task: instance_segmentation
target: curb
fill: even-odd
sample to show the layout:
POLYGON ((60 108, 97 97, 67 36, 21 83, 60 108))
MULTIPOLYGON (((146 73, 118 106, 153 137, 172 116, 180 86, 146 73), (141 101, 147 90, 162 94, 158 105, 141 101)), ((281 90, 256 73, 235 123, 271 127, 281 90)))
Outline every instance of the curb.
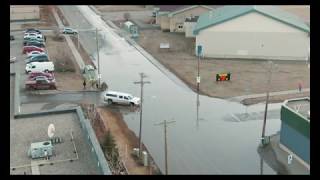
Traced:
POLYGON ((101 16, 102 13, 98 10, 92 5, 89 5, 89 9, 90 8, 97 14, 101 16))
POLYGON ((48 90, 50 91, 46 90, 40 90, 36 91, 31 91, 30 94, 35 95, 48 95, 63 94, 67 94, 80 93, 84 93, 88 92, 91 93, 95 92, 99 93, 97 92, 102 92, 102 90, 78 90, 74 91, 70 90, 48 90))

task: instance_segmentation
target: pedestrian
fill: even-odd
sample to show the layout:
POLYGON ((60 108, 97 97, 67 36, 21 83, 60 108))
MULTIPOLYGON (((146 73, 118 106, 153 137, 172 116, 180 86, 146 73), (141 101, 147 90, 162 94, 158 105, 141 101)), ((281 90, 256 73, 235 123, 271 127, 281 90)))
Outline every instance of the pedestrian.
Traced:
POLYGON ((47 150, 44 150, 45 161, 46 160, 48 160, 48 155, 47 150))
POLYGON ((302 92, 302 83, 300 81, 298 85, 299 91, 300 92, 302 92))
POLYGON ((96 83, 96 87, 98 90, 99 86, 98 83, 96 83))
POLYGON ((86 89, 86 81, 84 80, 83 84, 83 88, 86 89))
POLYGON ((46 43, 46 36, 44 34, 44 40, 46 43))

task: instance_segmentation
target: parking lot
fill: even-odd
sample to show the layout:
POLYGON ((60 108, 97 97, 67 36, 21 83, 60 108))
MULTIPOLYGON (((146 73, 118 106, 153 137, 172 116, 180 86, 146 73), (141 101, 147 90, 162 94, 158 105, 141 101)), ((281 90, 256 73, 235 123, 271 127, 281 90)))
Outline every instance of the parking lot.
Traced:
MULTIPOLYGON (((92 150, 82 129, 78 118, 75 113, 56 114, 34 117, 14 119, 14 98, 38 96, 40 100, 42 95, 37 95, 38 90, 26 90, 24 85, 29 75, 25 73, 26 62, 25 62, 27 55, 22 54, 24 31, 12 31, 9 35, 13 35, 15 39, 10 42, 10 56, 16 58, 16 62, 10 63, 10 156, 10 174, 31 174, 39 172, 41 174, 99 174, 101 173, 97 166, 97 162, 91 152, 92 150), (49 124, 53 123, 56 129, 55 136, 63 139, 62 143, 54 144, 54 154, 49 161, 42 158, 33 160, 26 155, 31 143, 40 142, 49 140, 47 132, 49 124), (15 87, 15 79, 14 73, 21 75, 18 81, 19 86, 15 87), (16 88, 19 90, 18 97, 14 97, 16 88), (74 140, 71 142, 71 132, 72 132, 74 140)), ((82 89, 82 77, 78 68, 74 62, 74 57, 65 40, 55 40, 55 36, 52 31, 43 31, 47 38, 46 49, 50 60, 56 63, 62 63, 62 67, 74 68, 74 71, 66 71, 54 72, 58 90, 78 90, 82 89)), ((20 113, 29 113, 58 108, 73 107, 78 104, 66 103, 51 103, 44 99, 39 103, 25 102, 25 104, 19 104, 20 113)))

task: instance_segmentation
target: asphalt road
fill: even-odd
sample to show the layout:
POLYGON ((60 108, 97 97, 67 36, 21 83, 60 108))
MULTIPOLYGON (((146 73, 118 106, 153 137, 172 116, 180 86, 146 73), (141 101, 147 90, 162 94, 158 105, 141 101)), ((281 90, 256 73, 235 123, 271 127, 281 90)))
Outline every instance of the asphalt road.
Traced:
MULTIPOLYGON (((260 157, 257 150, 260 140, 262 125, 261 118, 248 118, 257 120, 227 121, 236 117, 242 117, 241 113, 245 113, 246 107, 238 103, 204 96, 200 96, 199 118, 197 118, 196 94, 178 85, 156 67, 144 56, 121 37, 87 6, 63 6, 62 9, 71 25, 80 29, 93 28, 100 28, 100 60, 102 81, 106 81, 111 90, 127 92, 140 97, 140 87, 132 83, 139 80, 139 73, 143 72, 149 77, 145 78, 152 83, 145 85, 144 94, 143 124, 142 139, 161 170, 164 172, 163 129, 155 124, 165 120, 175 119, 176 123, 168 128, 169 170, 169 174, 260 174, 260 157)), ((139 123, 139 112, 122 114, 129 127, 138 135, 139 123)), ((95 40, 92 34, 80 34, 81 41, 90 54, 94 54, 95 40)), ((271 115, 268 119, 266 134, 273 134, 280 129, 280 119, 271 115)), ((250 114, 263 111, 265 105, 260 104, 247 108, 250 114)), ((264 164, 264 173, 269 174, 276 173, 269 166, 264 164)), ((280 104, 270 105, 270 110, 279 110, 280 104)))

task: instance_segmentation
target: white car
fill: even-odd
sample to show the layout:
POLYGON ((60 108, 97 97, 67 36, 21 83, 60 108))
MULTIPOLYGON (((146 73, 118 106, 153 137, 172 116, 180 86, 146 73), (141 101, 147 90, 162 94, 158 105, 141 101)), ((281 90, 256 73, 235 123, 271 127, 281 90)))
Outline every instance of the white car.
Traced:
POLYGON ((16 57, 12 56, 10 56, 10 63, 14 63, 16 61, 16 57))
POLYGON ((28 53, 27 52, 27 57, 30 58, 38 55, 45 54, 47 53, 43 52, 37 51, 32 51, 28 53))
POLYGON ((54 66, 53 62, 31 62, 27 64, 26 65, 25 71, 28 75, 28 73, 33 72, 53 72, 54 70, 54 66))
POLYGON ((24 38, 24 39, 27 38, 31 37, 36 38, 43 38, 43 35, 42 34, 32 33, 25 33, 24 38))
POLYGON ((140 105, 140 98, 132 96, 131 94, 119 92, 113 91, 106 91, 104 95, 104 102, 107 102, 108 104, 112 104, 114 103, 128 105, 136 106, 140 105))

